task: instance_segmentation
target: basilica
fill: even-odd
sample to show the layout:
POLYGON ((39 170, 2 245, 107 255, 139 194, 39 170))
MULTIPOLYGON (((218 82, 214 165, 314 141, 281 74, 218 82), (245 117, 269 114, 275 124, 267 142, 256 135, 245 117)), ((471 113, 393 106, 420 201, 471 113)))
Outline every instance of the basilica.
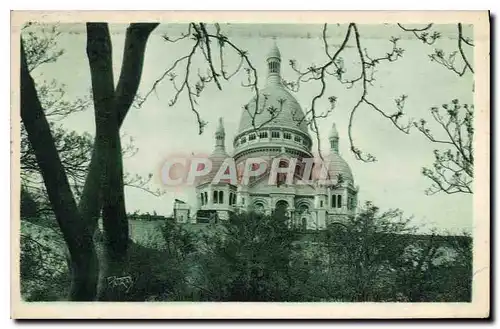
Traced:
POLYGON ((237 134, 232 139, 234 151, 230 154, 225 150, 226 135, 222 119, 220 119, 215 134, 215 146, 209 158, 212 164, 210 172, 195 182, 197 204, 192 208, 184 202, 177 202, 174 206, 174 218, 180 222, 207 222, 211 220, 223 221, 228 219, 231 213, 243 211, 254 211, 259 213, 270 214, 277 209, 285 211, 293 224, 307 230, 320 230, 325 228, 328 223, 341 222, 348 216, 354 214, 357 203, 358 187, 354 185, 354 178, 349 166, 339 153, 339 136, 334 123, 328 136, 330 148, 328 154, 324 155, 324 170, 331 179, 328 183, 322 183, 314 173, 314 169, 308 171, 306 159, 313 159, 312 140, 302 108, 296 99, 283 84, 280 73, 281 65, 281 55, 276 43, 267 55, 267 77, 265 86, 259 89, 259 94, 249 101, 243 108, 237 134), (259 158, 269 163, 278 158, 280 167, 287 167, 292 159, 297 159, 292 180, 278 175, 276 182, 270 183, 268 171, 257 177, 253 177, 246 185, 224 180, 214 182, 213 178, 227 158, 233 159, 239 172, 249 158, 259 158), (303 183, 304 173, 310 176, 307 184, 303 183))

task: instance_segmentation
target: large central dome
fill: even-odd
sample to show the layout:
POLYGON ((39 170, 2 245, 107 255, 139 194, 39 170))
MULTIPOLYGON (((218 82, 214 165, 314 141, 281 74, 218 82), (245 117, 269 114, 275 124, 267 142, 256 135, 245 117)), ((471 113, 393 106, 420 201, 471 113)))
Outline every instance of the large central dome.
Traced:
POLYGON ((280 52, 275 43, 267 56, 268 70, 268 75, 265 87, 259 91, 258 107, 256 111, 256 95, 251 99, 243 109, 238 130, 238 135, 246 132, 255 128, 267 127, 291 129, 300 131, 309 136, 307 124, 304 118, 304 113, 300 105, 295 98, 285 87, 282 83, 280 74, 281 58, 280 52))
POLYGON ((261 90, 259 90, 258 111, 255 110, 256 106, 256 96, 251 100, 243 110, 240 121, 238 133, 242 133, 246 131, 261 127, 267 126, 296 129, 308 134, 308 129, 306 121, 304 119, 304 113, 300 105, 292 94, 286 90, 284 86, 280 83, 269 84, 261 90))

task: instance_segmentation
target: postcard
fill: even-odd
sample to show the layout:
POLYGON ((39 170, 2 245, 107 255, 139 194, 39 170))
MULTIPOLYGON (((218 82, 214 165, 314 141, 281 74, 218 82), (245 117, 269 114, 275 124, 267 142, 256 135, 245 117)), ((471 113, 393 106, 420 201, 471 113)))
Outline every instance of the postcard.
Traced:
POLYGON ((490 79, 489 13, 485 11, 275 12, 13 11, 11 25, 12 216, 11 317, 18 319, 118 318, 123 319, 299 319, 488 318, 490 313, 490 79))

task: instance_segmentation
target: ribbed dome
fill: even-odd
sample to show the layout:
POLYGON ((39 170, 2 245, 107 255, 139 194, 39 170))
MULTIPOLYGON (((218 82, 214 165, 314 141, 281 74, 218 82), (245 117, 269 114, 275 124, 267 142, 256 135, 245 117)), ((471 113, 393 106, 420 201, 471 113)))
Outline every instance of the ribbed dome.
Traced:
MULTIPOLYGON (((255 117, 254 127, 260 127, 264 122, 266 127, 279 127, 297 129, 308 135, 308 127, 304 119, 304 113, 300 105, 292 94, 286 90, 284 86, 280 83, 267 84, 265 88, 259 91, 259 110, 255 117), (273 116, 269 110, 270 109, 277 111, 273 120, 268 122, 273 116), (279 100, 284 100, 282 106, 279 100)), ((252 121, 252 117, 255 113, 256 97, 253 97, 251 101, 247 105, 247 109, 244 108, 241 116, 238 133, 253 129, 252 121)))
POLYGON ((354 184, 353 175, 351 169, 347 163, 338 153, 333 152, 328 155, 326 160, 328 164, 328 169, 329 179, 336 180, 339 174, 342 176, 343 181, 354 184))
POLYGON ((263 126, 267 127, 288 128, 301 131, 309 136, 307 124, 304 119, 304 113, 300 105, 295 98, 285 87, 282 83, 281 74, 281 54, 275 41, 267 55, 267 59, 268 73, 265 87, 259 91, 257 112, 256 109, 256 95, 244 106, 239 124, 238 134, 263 126))
MULTIPOLYGON (((210 172, 207 174, 197 178, 196 182, 196 186, 207 183, 208 182, 212 182, 214 178, 217 174, 224 161, 230 157, 225 150, 225 131, 222 116, 218 121, 218 123, 215 132, 215 148, 211 155, 208 156, 208 161, 209 159, 212 165, 210 172)), ((204 168, 198 168, 198 170, 202 170, 204 168)), ((225 182, 223 179, 221 182, 225 182)), ((229 182, 229 180, 226 181, 229 182)))

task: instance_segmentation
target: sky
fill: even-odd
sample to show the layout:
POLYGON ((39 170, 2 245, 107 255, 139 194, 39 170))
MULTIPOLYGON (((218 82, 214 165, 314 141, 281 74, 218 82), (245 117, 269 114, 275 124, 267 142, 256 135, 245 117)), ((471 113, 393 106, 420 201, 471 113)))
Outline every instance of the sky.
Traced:
MULTIPOLYGON (((325 94, 325 99, 318 102, 319 108, 327 109, 329 105, 326 98, 331 95, 337 97, 337 104, 333 114, 319 122, 322 150, 328 151, 328 132, 335 121, 340 138, 340 153, 351 167, 356 185, 360 188, 358 197, 361 202, 372 201, 383 210, 401 208, 407 216, 413 216, 414 223, 426 230, 436 228, 441 231, 456 232, 472 230, 472 195, 459 194, 426 196, 425 191, 431 182, 421 174, 422 167, 433 165, 433 152, 438 146, 431 143, 415 129, 408 135, 401 133, 386 119, 368 107, 360 106, 355 117, 352 132, 355 145, 363 151, 375 155, 377 162, 365 163, 355 159, 349 148, 347 130, 350 111, 359 97, 361 89, 356 87, 349 89, 330 78, 325 94)), ((203 134, 199 135, 196 120, 189 107, 187 97, 184 93, 173 107, 168 105, 175 91, 170 81, 162 81, 141 108, 132 108, 122 127, 122 134, 132 138, 139 152, 124 162, 126 172, 143 175, 154 173, 153 189, 160 187, 157 173, 164 160, 173 154, 210 153, 215 146, 214 133, 219 117, 223 117, 226 133, 226 150, 232 152, 232 137, 236 134, 243 106, 251 99, 252 93, 241 85, 247 77, 242 70, 228 82, 223 82, 221 92, 213 84, 209 84, 198 100, 200 116, 208 123, 203 134)), ((436 48, 442 49, 448 54, 457 48, 455 25, 441 25, 433 27, 444 36, 432 47, 423 44, 410 33, 402 31, 395 25, 359 25, 362 45, 372 57, 383 56, 393 48, 389 40, 392 35, 401 38, 399 46, 405 49, 403 57, 396 62, 379 65, 373 85, 369 87, 369 99, 390 114, 395 111, 394 99, 404 94, 408 96, 404 109, 410 119, 430 118, 429 109, 457 98, 462 102, 471 104, 473 100, 473 77, 468 73, 461 77, 430 61, 428 55, 436 48)), ((222 29, 233 43, 246 50, 259 75, 260 87, 264 86, 266 74, 266 55, 275 39, 282 55, 282 77, 289 81, 297 77, 287 62, 294 58, 301 68, 324 64, 326 60, 321 35, 321 25, 222 24, 222 29)), ((84 96, 90 88, 90 73, 85 51, 86 43, 85 26, 81 24, 61 25, 58 46, 66 51, 55 63, 45 64, 34 72, 35 79, 55 80, 66 85, 68 99, 84 96)), ((193 41, 187 40, 173 44, 163 41, 162 34, 174 37, 186 30, 186 26, 179 24, 161 24, 148 41, 139 93, 144 95, 151 89, 153 84, 173 62, 189 52, 193 41)), ((169 190, 161 197, 156 197, 137 189, 126 188, 127 212, 142 211, 167 215, 171 214, 174 197, 194 202, 193 188, 169 190)), ((60 123, 67 129, 94 134, 93 111, 88 111, 72 115, 60 123)), ((115 81, 119 78, 126 25, 111 25, 115 81)), ((306 83, 294 95, 306 112, 313 96, 319 92, 320 84, 306 83)), ((328 44, 333 51, 341 43, 347 26, 331 24, 328 30, 328 44)), ((343 54, 348 72, 355 72, 357 58, 352 38, 343 54)), ((224 54, 228 70, 236 69, 238 56, 227 48, 224 54)), ((192 61, 196 68, 207 70, 200 55, 192 61)), ((466 27, 464 31, 472 38, 471 28, 466 27)), ((176 73, 182 78, 184 73, 180 68, 176 73)))

